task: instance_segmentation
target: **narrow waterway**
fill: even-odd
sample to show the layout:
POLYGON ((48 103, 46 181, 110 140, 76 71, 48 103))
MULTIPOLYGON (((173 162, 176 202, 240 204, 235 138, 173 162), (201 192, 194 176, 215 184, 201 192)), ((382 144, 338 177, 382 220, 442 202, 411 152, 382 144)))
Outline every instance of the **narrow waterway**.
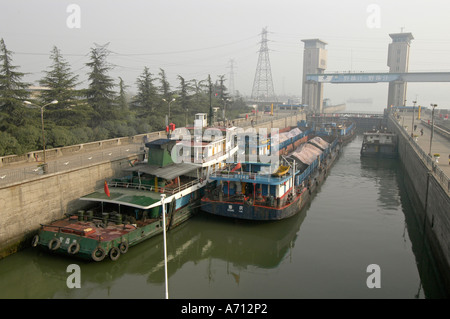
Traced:
MULTIPOLYGON (((171 298, 185 299, 200 298, 272 298, 276 299, 321 298, 443 298, 442 288, 424 241, 404 186, 405 180, 400 164, 395 160, 362 160, 359 155, 362 139, 359 135, 346 145, 326 180, 309 205, 293 218, 277 222, 257 223, 230 220, 201 213, 179 227, 169 232, 167 237, 168 251, 169 294, 171 298), (379 288, 369 288, 367 282, 379 284, 379 288), (370 270, 369 265, 376 265, 377 270, 370 270)), ((108 260, 98 263, 89 263, 52 255, 36 249, 27 249, 0 261, 0 298, 165 298, 163 251, 163 237, 159 236, 133 247, 116 262, 108 260), (79 264, 81 273, 81 288, 68 288, 66 281, 71 272, 66 272, 69 264, 79 264)))

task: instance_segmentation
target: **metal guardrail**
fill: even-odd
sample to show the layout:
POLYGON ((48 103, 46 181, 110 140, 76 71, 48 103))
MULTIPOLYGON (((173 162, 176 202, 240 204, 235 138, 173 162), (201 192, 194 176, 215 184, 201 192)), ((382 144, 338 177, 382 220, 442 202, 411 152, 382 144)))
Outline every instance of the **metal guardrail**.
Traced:
POLYGON ((47 173, 44 175, 42 163, 35 162, 36 165, 28 165, 16 169, 14 165, 7 168, 0 168, 0 187, 19 182, 34 180, 38 179, 50 174, 73 170, 85 166, 106 161, 111 161, 123 159, 125 157, 142 154, 141 148, 142 144, 137 145, 128 145, 124 148, 100 151, 95 153, 87 153, 78 155, 74 155, 69 157, 47 162, 47 173))
MULTIPOLYGON (((434 129, 436 133, 441 135, 448 139, 450 139, 450 132, 440 127, 435 124, 434 125, 434 129)), ((421 124, 425 126, 430 128, 431 130, 431 124, 427 123, 429 122, 422 119, 421 120, 421 124)))
POLYGON ((392 121, 396 126, 398 130, 406 140, 408 140, 413 149, 417 155, 427 167, 432 174, 434 175, 436 179, 447 192, 450 192, 450 180, 448 176, 438 167, 430 156, 415 142, 414 138, 407 134, 407 133, 403 128, 391 114, 390 117, 392 121))

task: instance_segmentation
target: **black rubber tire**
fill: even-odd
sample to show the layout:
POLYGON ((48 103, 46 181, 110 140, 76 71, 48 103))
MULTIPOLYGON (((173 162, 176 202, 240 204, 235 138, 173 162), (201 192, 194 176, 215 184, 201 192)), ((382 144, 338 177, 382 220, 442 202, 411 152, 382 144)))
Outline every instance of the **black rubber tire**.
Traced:
POLYGON ((105 250, 103 248, 99 247, 97 247, 91 254, 91 256, 93 260, 98 262, 103 260, 105 258, 106 254, 105 250), (97 254, 99 251, 100 255, 97 254))
POLYGON ((112 247, 110 251, 109 252, 109 256, 112 261, 116 261, 120 256, 121 254, 119 248, 115 247, 112 247))
POLYGON ((78 253, 80 249, 80 246, 78 242, 72 242, 69 246, 67 250, 68 253, 74 255, 78 253))
POLYGON ((32 247, 36 247, 38 245, 39 241, 39 235, 35 235, 32 240, 32 244, 31 242, 32 247))
POLYGON ((121 254, 125 254, 128 250, 129 247, 127 242, 125 241, 124 241, 120 243, 119 246, 119 250, 121 254))
POLYGON ((48 247, 49 249, 54 251, 60 248, 61 244, 61 242, 58 238, 54 237, 56 238, 51 239, 49 243, 48 242, 48 247))

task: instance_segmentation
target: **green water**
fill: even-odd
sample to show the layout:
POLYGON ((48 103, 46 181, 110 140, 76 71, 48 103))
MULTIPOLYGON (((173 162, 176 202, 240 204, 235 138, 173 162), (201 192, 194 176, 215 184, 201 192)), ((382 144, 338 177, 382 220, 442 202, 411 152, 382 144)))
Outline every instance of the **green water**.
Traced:
MULTIPOLYGON (((169 232, 167 237, 168 251, 169 297, 178 299, 203 298, 369 298, 444 298, 438 275, 434 268, 404 187, 404 177, 399 163, 395 160, 360 160, 359 153, 362 140, 359 136, 347 145, 311 204, 294 217, 283 221, 266 223, 254 223, 221 218, 200 213, 179 227, 169 232), (372 273, 366 269, 371 264, 379 265, 378 288, 368 288, 367 279, 372 273)), ((163 251, 163 237, 159 236, 132 248, 115 262, 106 259, 100 263, 89 263, 52 255, 36 249, 27 249, 0 261, 0 298, 144 298, 161 299, 165 297, 163 251), (79 264, 81 273, 81 288, 68 288, 66 281, 70 273, 66 271, 69 264, 79 264)))

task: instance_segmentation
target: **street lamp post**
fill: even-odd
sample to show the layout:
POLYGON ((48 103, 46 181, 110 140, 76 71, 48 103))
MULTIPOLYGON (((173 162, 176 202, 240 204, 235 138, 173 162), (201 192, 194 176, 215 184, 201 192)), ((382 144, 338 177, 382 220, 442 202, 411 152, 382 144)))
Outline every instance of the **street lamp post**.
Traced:
POLYGON ((414 124, 415 110, 415 106, 417 102, 418 101, 413 101, 413 111, 412 124, 411 128, 412 132, 411 133, 411 137, 414 137, 414 124))
POLYGON ((162 100, 168 103, 169 110, 168 111, 168 121, 170 125, 170 104, 175 101, 175 98, 174 98, 169 102, 165 99, 162 100))
POLYGON ((46 153, 45 143, 44 124, 44 120, 43 116, 44 108, 49 105, 53 104, 57 104, 58 102, 59 101, 55 100, 51 102, 42 106, 32 103, 28 101, 24 101, 25 104, 30 105, 34 105, 40 108, 41 110, 41 121, 42 129, 43 149, 44 161, 43 166, 43 172, 44 174, 47 173, 46 153))
POLYGON ((431 112, 432 119, 431 117, 432 123, 430 141, 429 152, 429 156, 432 157, 431 152, 432 145, 432 141, 434 133, 434 111, 437 106, 437 104, 430 104, 432 108, 432 114, 431 112))

